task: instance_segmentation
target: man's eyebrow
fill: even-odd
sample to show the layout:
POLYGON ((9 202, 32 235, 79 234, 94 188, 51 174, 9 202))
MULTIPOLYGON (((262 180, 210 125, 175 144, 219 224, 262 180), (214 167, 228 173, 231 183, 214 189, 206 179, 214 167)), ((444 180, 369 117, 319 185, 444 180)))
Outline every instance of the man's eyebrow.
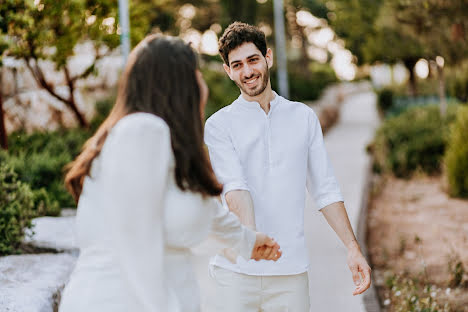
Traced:
MULTIPOLYGON (((248 59, 255 57, 257 57, 261 56, 257 53, 251 55, 247 57, 245 58, 248 59)), ((232 65, 236 63, 241 63, 241 60, 235 60, 231 62, 230 61, 230 65, 232 65)))

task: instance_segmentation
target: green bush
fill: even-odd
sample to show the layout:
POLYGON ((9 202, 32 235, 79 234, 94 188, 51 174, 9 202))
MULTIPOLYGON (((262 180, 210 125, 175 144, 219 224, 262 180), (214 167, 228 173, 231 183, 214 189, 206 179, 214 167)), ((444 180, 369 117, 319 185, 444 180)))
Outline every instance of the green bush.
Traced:
POLYGON ((446 82, 448 94, 453 97, 457 97, 460 101, 464 102, 468 101, 468 60, 458 67, 449 69, 447 72, 447 77, 446 82))
MULTIPOLYGON (((311 63, 307 70, 303 69, 301 64, 291 63, 288 66, 288 71, 290 99, 296 101, 310 101, 318 99, 325 88, 330 84, 338 81, 333 68, 327 64, 311 63)), ((276 69, 273 69, 270 74, 272 86, 274 90, 278 91, 277 76, 276 69)))
POLYGON ((455 118, 457 105, 450 105, 445 119, 441 118, 438 106, 415 107, 410 109, 398 116, 387 119, 377 131, 374 141, 371 146, 371 150, 374 156, 374 170, 382 172, 390 172, 399 177, 410 177, 412 173, 419 169, 429 174, 439 173, 441 168, 441 163, 446 147, 448 136, 448 126, 455 118))
POLYGON ((95 116, 91 122, 90 125, 90 134, 93 134, 107 117, 109 114, 115 102, 115 97, 113 96, 106 99, 99 101, 96 102, 95 107, 95 116))
POLYGON ((72 197, 65 188, 63 180, 64 176, 64 166, 74 159, 79 153, 84 143, 96 130, 109 113, 115 98, 110 98, 96 103, 96 115, 90 124, 90 129, 75 128, 71 129, 61 129, 54 131, 37 131, 30 134, 23 131, 18 131, 9 135, 9 152, 0 151, 0 163, 8 164, 18 176, 18 180, 29 185, 32 190, 35 216, 47 215, 52 216, 60 215, 60 207, 74 207, 75 203, 72 197))
POLYGON ((61 212, 61 209, 59 204, 59 200, 52 200, 46 188, 41 188, 37 190, 33 190, 34 212, 36 216, 46 216, 44 215, 53 216, 59 216, 61 212))
POLYGON ((66 190, 63 184, 63 178, 64 174, 63 169, 79 152, 81 146, 89 135, 84 131, 75 129, 74 130, 45 133, 34 133, 31 135, 22 134, 21 136, 15 136, 20 140, 28 143, 17 143, 15 139, 10 140, 13 146, 8 156, 7 162, 15 171, 18 175, 21 181, 29 184, 33 190, 39 190, 43 188, 47 191, 49 199, 44 204, 50 206, 37 210, 43 212, 47 215, 57 215, 57 206, 64 207, 71 207, 75 205, 73 198, 66 190), (21 149, 22 144, 25 146, 21 149))
MULTIPOLYGON (((238 97, 240 93, 239 89, 234 82, 230 80, 226 73, 221 69, 218 71, 206 68, 202 69, 204 78, 208 86, 209 90, 209 96, 207 104, 205 110, 205 117, 208 118, 214 113, 223 107, 229 105, 238 97)), ((219 67, 222 67, 221 63, 219 63, 219 67)))
POLYGON ((90 129, 83 129, 79 128, 69 129, 61 129, 49 132, 43 131, 38 131, 28 134, 24 131, 20 131, 13 133, 9 136, 9 148, 8 153, 4 152, 0 154, 0 160, 9 164, 18 175, 19 180, 30 185, 31 188, 36 194, 35 208, 38 216, 45 215, 58 215, 60 212, 60 207, 74 207, 75 203, 72 197, 66 189, 63 182, 64 174, 64 166, 74 159, 79 153, 84 143, 94 132, 108 114, 114 101, 113 98, 96 103, 96 117, 92 120, 90 129))
POLYGON ((18 181, 14 170, 3 163, 0 166, 0 256, 16 253, 23 237, 25 233, 24 230, 32 227, 31 221, 34 216, 34 195, 29 186, 25 183, 18 181))
POLYGON ((448 146, 444 160, 447 178, 449 186, 449 192, 451 196, 460 197, 468 197, 468 107, 461 107, 458 111, 456 121, 451 128, 448 146))

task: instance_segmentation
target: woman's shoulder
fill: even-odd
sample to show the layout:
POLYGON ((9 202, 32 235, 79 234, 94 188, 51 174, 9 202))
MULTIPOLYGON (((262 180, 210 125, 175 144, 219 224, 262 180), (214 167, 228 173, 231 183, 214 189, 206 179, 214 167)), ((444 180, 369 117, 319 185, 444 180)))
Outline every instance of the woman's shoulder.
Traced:
POLYGON ((127 136, 137 136, 141 137, 156 136, 169 136, 169 128, 166 122, 161 118, 153 114, 149 113, 138 112, 127 115, 119 120, 113 128, 111 132, 115 135, 120 135, 124 134, 127 136))

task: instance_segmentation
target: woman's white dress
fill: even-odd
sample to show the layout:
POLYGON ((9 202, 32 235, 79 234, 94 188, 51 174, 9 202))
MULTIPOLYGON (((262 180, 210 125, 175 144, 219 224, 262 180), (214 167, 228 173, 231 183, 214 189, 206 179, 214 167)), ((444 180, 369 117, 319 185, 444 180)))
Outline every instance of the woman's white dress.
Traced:
POLYGON ((152 312, 199 311, 198 287, 190 260, 190 248, 200 243, 210 234, 214 234, 227 247, 232 247, 244 258, 249 258, 255 241, 255 233, 242 226, 237 218, 213 198, 204 198, 199 194, 181 191, 176 185, 174 176, 175 162, 171 146, 169 127, 163 120, 151 114, 135 113, 121 119, 110 132, 99 156, 94 159, 89 177, 85 178, 77 214, 77 228, 80 253, 76 266, 64 291, 59 311, 102 312, 152 312))

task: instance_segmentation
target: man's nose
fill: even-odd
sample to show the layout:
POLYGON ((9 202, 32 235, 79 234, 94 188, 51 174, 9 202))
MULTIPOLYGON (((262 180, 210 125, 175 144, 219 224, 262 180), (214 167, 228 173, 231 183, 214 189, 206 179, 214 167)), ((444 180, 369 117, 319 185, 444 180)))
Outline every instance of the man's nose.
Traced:
POLYGON ((253 71, 249 64, 246 64, 244 67, 244 73, 243 73, 245 78, 249 78, 253 75, 253 71))

